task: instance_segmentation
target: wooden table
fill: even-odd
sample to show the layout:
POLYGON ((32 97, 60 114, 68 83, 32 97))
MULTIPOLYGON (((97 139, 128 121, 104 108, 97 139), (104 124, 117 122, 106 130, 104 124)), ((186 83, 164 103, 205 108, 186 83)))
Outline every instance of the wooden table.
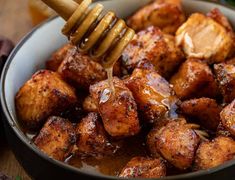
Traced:
MULTIPOLYGON (((27 4, 27 0, 0 0, 0 8, 1 6, 0 15, 0 35, 4 35, 12 40, 16 43, 32 28, 31 20, 29 14, 27 4)), ((30 179, 23 169, 19 164, 15 158, 12 152, 6 142, 1 138, 0 139, 0 172, 2 172, 8 175, 13 179, 17 179, 26 180, 30 179)))

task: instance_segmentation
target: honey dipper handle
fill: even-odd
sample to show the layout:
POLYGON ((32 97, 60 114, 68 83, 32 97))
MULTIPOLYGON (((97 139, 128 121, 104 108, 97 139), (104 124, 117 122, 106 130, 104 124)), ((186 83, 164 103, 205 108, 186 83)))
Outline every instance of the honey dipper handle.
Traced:
POLYGON ((71 0, 41 0, 51 8, 57 12, 59 16, 61 16, 64 20, 68 20, 69 18, 73 13, 76 9, 78 5, 75 1, 71 0))

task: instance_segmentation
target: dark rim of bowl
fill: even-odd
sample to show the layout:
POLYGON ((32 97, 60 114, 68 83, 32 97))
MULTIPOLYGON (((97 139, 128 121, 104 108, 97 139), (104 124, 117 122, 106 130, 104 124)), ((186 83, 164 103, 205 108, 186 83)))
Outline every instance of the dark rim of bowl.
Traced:
MULTIPOLYGON (((8 69, 12 61, 17 53, 28 39, 38 30, 44 26, 45 24, 49 23, 59 17, 53 17, 33 28, 33 30, 22 38, 22 39, 16 46, 8 58, 6 63, 3 69, 1 79, 1 101, 2 109, 7 120, 7 122, 11 127, 13 130, 15 134, 26 146, 39 156, 45 160, 53 164, 62 168, 64 168, 78 174, 83 174, 94 178, 113 179, 113 180, 118 179, 126 179, 124 178, 118 178, 120 177, 106 175, 93 172, 86 172, 63 162, 61 162, 51 158, 41 151, 34 145, 29 140, 14 121, 15 121, 11 114, 10 110, 9 110, 6 102, 5 91, 5 80, 8 69)), ((231 160, 219 166, 205 170, 203 170, 177 175, 164 177, 162 178, 157 178, 157 179, 166 180, 182 179, 186 179, 194 177, 198 177, 204 175, 208 175, 215 172, 220 171, 233 165, 235 165, 235 160, 231 160)), ((222 7, 224 7, 231 10, 235 12, 235 8, 232 7, 227 5, 221 4, 217 2, 209 2, 206 0, 196 0, 203 3, 214 4, 216 4, 222 7)), ((108 0, 98 0, 101 1, 110 1, 108 0)), ((134 178, 137 179, 144 179, 142 178, 134 178)), ((155 179, 156 180, 156 177, 151 180, 155 179)))

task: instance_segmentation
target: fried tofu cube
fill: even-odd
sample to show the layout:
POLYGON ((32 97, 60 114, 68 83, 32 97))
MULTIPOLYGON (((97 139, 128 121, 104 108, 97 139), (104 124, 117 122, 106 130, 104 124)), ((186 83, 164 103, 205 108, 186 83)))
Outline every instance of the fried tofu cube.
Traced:
POLYGON ((196 153, 194 168, 195 170, 199 170, 212 168, 220 165, 227 161, 228 161, 234 158, 235 156, 235 142, 232 138, 220 136, 221 137, 218 137, 209 142, 203 142, 200 144, 198 149, 196 153))
POLYGON ((214 70, 217 80, 220 91, 222 93, 224 100, 226 103, 230 103, 231 101, 235 99, 235 64, 225 63, 221 63, 219 64, 215 64, 214 66, 214 70))
POLYGON ((119 173, 119 177, 128 178, 158 178, 166 176, 166 167, 163 161, 163 160, 157 158, 157 159, 150 158, 146 157, 133 157, 122 170, 120 174, 119 173))
POLYGON ((95 99, 93 99, 90 95, 86 97, 83 103, 83 109, 87 112, 98 112, 98 109, 95 99))
POLYGON ((196 121, 199 121, 199 124, 204 127, 211 130, 215 131, 217 128, 220 122, 220 113, 222 109, 223 108, 219 105, 217 103, 214 99, 206 98, 200 98, 198 99, 192 99, 182 102, 182 105, 181 103, 180 108, 184 115, 189 116, 187 117, 192 118, 196 121))
POLYGON ((72 149, 72 147, 75 143, 76 138, 75 134, 75 130, 71 122, 66 119, 54 116, 50 116, 47 121, 34 140, 34 144, 42 151, 49 156, 57 160, 64 161, 68 156, 70 153, 72 149))
POLYGON ((70 56, 63 61, 58 69, 58 72, 64 79, 78 88, 89 89, 89 86, 106 78, 106 73, 103 68, 100 64, 94 61, 87 55, 82 54, 77 52, 74 52, 76 53, 71 56, 70 56))
POLYGON ((52 115, 57 115, 61 112, 69 107, 77 101, 77 97, 76 96, 75 91, 72 87, 62 80, 59 74, 48 70, 41 70, 34 74, 31 79, 26 82, 19 90, 16 95, 15 99, 16 107, 16 111, 19 119, 26 128, 31 130, 35 130, 41 127, 47 118, 52 115))
POLYGON ((142 61, 148 61, 153 64, 156 71, 165 78, 169 78, 172 74, 184 60, 183 54, 180 48, 176 46, 174 37, 170 35, 164 34, 156 27, 150 27, 147 29, 139 32, 129 44, 123 53, 121 57, 123 66, 130 72, 133 71, 136 66, 142 61))
POLYGON ((191 125, 186 123, 186 120, 181 118, 182 119, 176 119, 170 120, 166 124, 166 125, 159 128, 153 128, 147 138, 147 142, 148 146, 149 147, 153 149, 149 149, 152 154, 158 156, 159 153, 164 159, 165 159, 171 163, 174 166, 179 169, 184 170, 189 168, 192 164, 194 160, 194 155, 196 151, 198 145, 200 141, 199 137, 194 130, 193 130, 191 125))
POLYGON ((235 136, 235 100, 234 100, 222 110, 220 114, 221 120, 224 127, 234 136, 235 136))
POLYGON ((86 156, 92 156, 96 158, 100 158, 106 155, 110 155, 114 153, 117 149, 118 148, 111 144, 108 138, 108 134, 106 133, 97 113, 90 113, 84 118, 78 124, 76 128, 77 139, 76 144, 77 148, 77 152, 79 155, 86 156))
POLYGON ((170 79, 170 82, 173 86, 173 88, 176 94, 179 98, 183 100, 193 98, 205 97, 209 97, 213 98, 217 96, 218 92, 218 88, 213 76, 212 72, 207 64, 199 60, 195 59, 188 59, 187 61, 183 63, 176 74, 170 79))
POLYGON ((115 76, 113 80, 114 86, 114 93, 110 88, 108 80, 102 81, 94 85, 90 86, 90 93, 92 98, 95 99, 98 108, 100 116, 101 115, 105 130, 109 133, 108 134, 114 137, 123 137, 132 136, 136 134, 140 131, 140 127, 138 118, 137 113, 137 106, 130 90, 125 86, 124 82, 116 77, 115 76))
POLYGON ((165 117, 173 107, 176 111, 177 106, 176 104, 178 100, 168 82, 156 72, 143 69, 140 69, 136 68, 133 72, 131 76, 127 79, 125 81, 126 86, 130 89, 133 94, 139 110, 140 110, 143 115, 145 121, 151 123, 155 122, 160 119, 165 117))
POLYGON ((233 47, 233 37, 230 32, 227 31, 226 28, 211 18, 199 13, 193 13, 188 19, 176 32, 176 39, 177 45, 182 47, 185 53, 188 58, 195 58, 202 59, 210 64, 217 63, 225 61, 225 59, 229 57, 232 51, 233 47))
POLYGON ((64 59, 70 54, 67 53, 76 47, 70 44, 65 44, 65 45, 52 54, 52 55, 48 61, 46 63, 46 67, 48 70, 57 71, 57 70, 64 59))
POLYGON ((183 11, 182 12, 181 1, 179 0, 155 0, 140 9, 136 12, 130 17, 128 18, 127 23, 130 27, 137 31, 142 30, 150 26, 154 26, 159 28, 165 33, 171 34, 175 34, 175 33, 178 28, 185 20, 185 15, 183 11))

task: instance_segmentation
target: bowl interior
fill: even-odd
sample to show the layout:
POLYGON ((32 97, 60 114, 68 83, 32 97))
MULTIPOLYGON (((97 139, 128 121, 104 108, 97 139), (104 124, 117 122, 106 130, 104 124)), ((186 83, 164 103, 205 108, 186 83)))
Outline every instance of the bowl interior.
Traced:
MULTIPOLYGON (((52 52, 53 52, 67 42, 66 38, 61 34, 61 29, 64 23, 64 21, 60 18, 54 18, 35 29, 34 31, 29 34, 21 41, 12 54, 5 66, 2 77, 2 95, 1 99, 2 105, 4 109, 7 114, 8 120, 13 126, 18 126, 17 119, 15 111, 15 105, 14 98, 16 93, 21 86, 38 70, 44 68, 45 61, 49 58, 52 52)), ((202 1, 188 0, 183 0, 183 4, 185 12, 188 14, 195 12, 201 12, 205 13, 209 11, 213 8, 218 8, 227 16, 234 27, 235 27, 235 11, 217 4, 214 4, 202 1)), ((150 1, 150 0, 115 0, 111 1, 103 1, 102 3, 106 9, 112 10, 117 13, 118 17, 124 18, 128 16, 137 9, 150 1)), ((25 141, 28 141, 26 137, 25 136, 25 141)))

